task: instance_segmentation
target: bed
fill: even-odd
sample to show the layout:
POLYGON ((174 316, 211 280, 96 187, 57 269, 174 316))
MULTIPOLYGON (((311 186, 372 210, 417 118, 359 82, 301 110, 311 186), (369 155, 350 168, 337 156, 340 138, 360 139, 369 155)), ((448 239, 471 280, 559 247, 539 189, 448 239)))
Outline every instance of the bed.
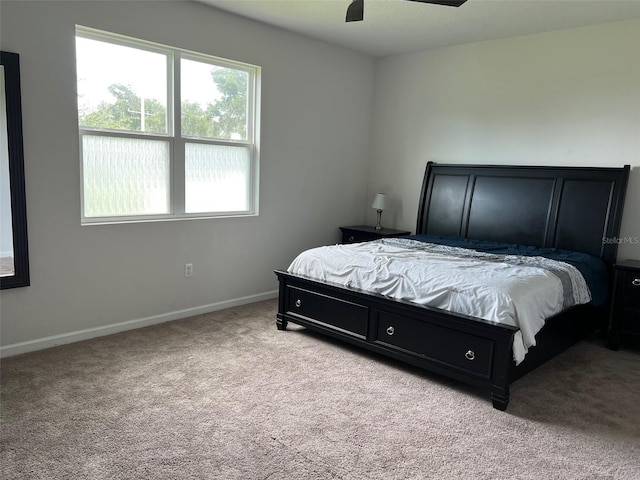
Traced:
MULTIPOLYGON (((355 247, 368 250, 382 248, 381 242, 390 244, 389 248, 405 248, 409 243, 420 252, 424 249, 418 242, 444 244, 433 249, 456 249, 488 244, 517 249, 532 250, 538 259, 538 249, 562 255, 581 255, 601 263, 605 283, 594 294, 600 301, 588 299, 561 309, 543 318, 532 345, 526 346, 524 354, 514 345, 527 333, 524 326, 496 320, 481 314, 480 302, 474 304, 477 311, 456 311, 393 296, 384 290, 328 280, 290 268, 275 272, 279 281, 279 298, 276 325, 282 331, 291 322, 450 378, 483 388, 488 392, 495 409, 506 410, 510 398, 509 389, 511 383, 572 345, 586 335, 605 325, 609 307, 608 296, 611 275, 616 253, 629 168, 553 167, 437 164, 429 161, 426 168, 419 202, 415 237, 378 241, 355 247)), ((501 250, 489 250, 488 255, 503 254, 501 250)))

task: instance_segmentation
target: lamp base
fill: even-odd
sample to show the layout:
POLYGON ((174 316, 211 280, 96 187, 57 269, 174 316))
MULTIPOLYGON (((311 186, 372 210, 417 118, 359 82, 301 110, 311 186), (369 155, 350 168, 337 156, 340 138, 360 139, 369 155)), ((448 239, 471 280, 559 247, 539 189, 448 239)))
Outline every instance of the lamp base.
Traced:
POLYGON ((381 220, 382 210, 377 210, 377 223, 375 227, 376 230, 382 230, 383 228, 381 225, 381 220))

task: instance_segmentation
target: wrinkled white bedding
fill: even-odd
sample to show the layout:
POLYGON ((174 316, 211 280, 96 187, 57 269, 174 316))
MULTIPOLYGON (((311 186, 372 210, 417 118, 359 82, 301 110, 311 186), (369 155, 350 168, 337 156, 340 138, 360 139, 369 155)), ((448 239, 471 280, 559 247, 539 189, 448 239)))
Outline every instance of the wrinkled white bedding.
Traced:
POLYGON ((302 275, 399 299, 518 327, 513 344, 514 361, 518 364, 524 359, 529 347, 536 345, 535 335, 543 326, 546 318, 574 305, 587 303, 592 299, 584 278, 576 268, 566 263, 539 257, 488 254, 460 248, 439 245, 398 238, 361 243, 320 247, 302 252, 287 269, 290 273, 302 275))

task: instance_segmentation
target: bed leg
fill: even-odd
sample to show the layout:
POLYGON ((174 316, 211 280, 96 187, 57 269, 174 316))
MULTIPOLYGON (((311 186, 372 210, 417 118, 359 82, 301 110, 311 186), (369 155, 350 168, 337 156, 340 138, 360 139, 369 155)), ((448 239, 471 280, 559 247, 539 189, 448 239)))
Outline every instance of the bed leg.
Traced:
POLYGON ((288 323, 286 319, 279 312, 277 315, 276 321, 276 325, 278 330, 286 330, 287 324, 288 323))
POLYGON ((510 396, 508 388, 506 389, 494 386, 491 392, 491 398, 494 408, 502 411, 506 411, 510 398, 510 396))

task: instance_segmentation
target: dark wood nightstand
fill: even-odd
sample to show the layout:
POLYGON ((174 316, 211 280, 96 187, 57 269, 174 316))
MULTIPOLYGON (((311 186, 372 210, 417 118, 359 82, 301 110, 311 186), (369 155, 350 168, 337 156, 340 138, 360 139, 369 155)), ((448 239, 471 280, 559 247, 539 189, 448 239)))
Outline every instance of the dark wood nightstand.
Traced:
POLYGON ((609 348, 616 350, 620 347, 620 341, 622 336, 632 336, 640 338, 640 261, 636 260, 626 260, 616 264, 614 267, 615 271, 611 312, 609 320, 608 338, 609 348))
POLYGON ((384 228, 377 231, 374 226, 357 225, 359 226, 351 226, 339 227, 342 232, 342 243, 352 243, 363 242, 383 238, 403 236, 412 234, 410 231, 397 230, 384 228))

